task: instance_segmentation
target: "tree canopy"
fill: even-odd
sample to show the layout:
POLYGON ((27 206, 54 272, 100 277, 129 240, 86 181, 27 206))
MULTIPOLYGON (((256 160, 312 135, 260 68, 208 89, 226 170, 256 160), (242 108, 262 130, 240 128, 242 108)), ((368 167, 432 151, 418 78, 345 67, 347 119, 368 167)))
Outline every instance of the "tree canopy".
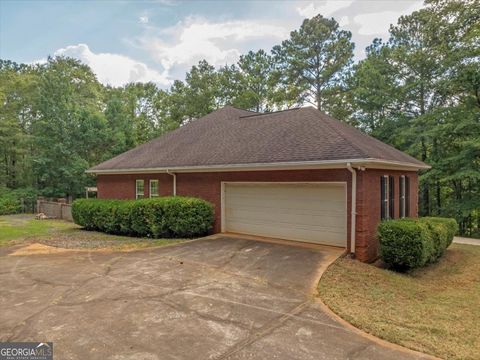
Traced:
POLYGON ((470 233, 478 230, 480 202, 480 57, 480 17, 478 1, 428 1, 425 8, 400 18, 397 24, 390 27, 390 39, 385 43, 377 39, 368 50, 367 58, 355 65, 350 87, 353 100, 353 117, 356 124, 374 136, 405 151, 431 165, 431 169, 420 174, 420 214, 453 216, 459 220, 462 233, 470 233))
POLYGON ((277 68, 283 85, 288 88, 288 93, 298 104, 309 103, 314 105, 320 110, 330 110, 335 103, 334 98, 341 93, 344 78, 349 66, 352 62, 354 45, 351 41, 351 32, 340 29, 335 19, 328 19, 319 14, 313 18, 304 20, 299 30, 292 31, 289 38, 273 48, 277 68))

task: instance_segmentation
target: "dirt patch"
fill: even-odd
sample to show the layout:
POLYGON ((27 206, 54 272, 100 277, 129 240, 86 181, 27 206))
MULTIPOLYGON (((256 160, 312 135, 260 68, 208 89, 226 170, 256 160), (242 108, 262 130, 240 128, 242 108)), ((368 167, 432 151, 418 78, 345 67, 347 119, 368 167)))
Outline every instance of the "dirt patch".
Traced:
POLYGON ((54 247, 38 243, 34 243, 27 246, 21 248, 9 254, 9 256, 26 256, 33 255, 61 253, 70 252, 76 250, 54 247))

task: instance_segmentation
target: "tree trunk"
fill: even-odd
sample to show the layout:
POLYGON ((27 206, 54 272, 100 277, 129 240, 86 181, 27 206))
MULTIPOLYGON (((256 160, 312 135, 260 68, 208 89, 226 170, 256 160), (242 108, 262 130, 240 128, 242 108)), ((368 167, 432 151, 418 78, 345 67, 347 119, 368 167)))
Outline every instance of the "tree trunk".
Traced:
MULTIPOLYGON (((429 184, 426 182, 424 182, 422 188, 422 195, 421 197, 423 213, 422 215, 427 216, 431 215, 430 207, 430 203, 429 184)), ((422 154, 422 161, 425 162, 427 158, 427 150, 425 142, 425 140, 422 136, 421 140, 422 154)))
POLYGON ((439 180, 437 180, 436 183, 436 197, 437 211, 437 215, 441 215, 441 189, 439 180))
MULTIPOLYGON (((459 204, 462 202, 462 197, 463 185, 461 180, 459 181, 452 181, 456 203, 459 204)), ((459 231, 460 235, 465 235, 466 223, 466 219, 457 212, 457 215, 462 219, 459 223, 459 231)))

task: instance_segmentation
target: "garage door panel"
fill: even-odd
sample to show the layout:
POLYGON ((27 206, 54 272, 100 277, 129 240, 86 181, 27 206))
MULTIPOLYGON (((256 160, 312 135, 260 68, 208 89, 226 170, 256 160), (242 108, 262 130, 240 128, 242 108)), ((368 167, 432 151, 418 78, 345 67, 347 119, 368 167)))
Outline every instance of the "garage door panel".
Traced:
POLYGON ((311 242, 342 246, 346 246, 346 203, 345 188, 343 184, 301 183, 292 184, 278 183, 270 183, 232 184, 226 183, 225 188, 225 231, 311 242))
MULTIPOLYGON (((310 226, 307 224, 278 223, 276 222, 274 231, 277 229, 282 229, 282 231, 291 230, 301 230, 305 233, 308 232, 312 233, 316 238, 322 238, 318 236, 318 232, 327 232, 333 234, 343 234, 343 227, 327 226, 318 225, 314 226, 310 226)), ((252 229, 257 228, 255 229, 265 228, 267 233, 271 234, 272 230, 266 228, 271 228, 271 222, 259 221, 254 222, 248 221, 249 222, 239 220, 232 224, 232 229, 238 226, 237 229, 241 229, 246 225, 251 226, 252 229)), ((298 238, 302 238, 297 234, 293 237, 298 238)))
POLYGON ((295 240, 306 242, 339 246, 338 238, 342 236, 343 232, 341 230, 337 232, 333 231, 329 228, 318 228, 316 231, 321 232, 321 236, 312 232, 310 228, 306 229, 298 226, 294 227, 290 226, 277 226, 272 230, 269 224, 255 224, 249 223, 242 226, 233 226, 229 231, 231 232, 248 234, 253 235, 265 236, 284 239, 295 240), (248 230, 246 231, 245 225, 248 225, 248 230))
POLYGON ((345 217, 345 203, 343 206, 336 209, 318 209, 314 207, 311 209, 305 208, 293 207, 289 208, 276 206, 243 206, 245 205, 231 207, 228 209, 229 213, 226 215, 234 215, 239 212, 243 212, 252 213, 250 212, 263 213, 273 212, 276 214, 298 215, 325 216, 336 216, 345 217))
POLYGON ((307 209, 329 209, 333 207, 344 210, 345 204, 343 192, 338 192, 330 193, 326 191, 319 192, 315 190, 301 196, 298 192, 293 189, 285 189, 277 188, 275 192, 267 191, 261 187, 256 189, 249 189, 253 192, 247 195, 237 193, 242 189, 237 187, 230 189, 227 186, 226 196, 237 206, 241 205, 250 206, 254 205, 259 206, 271 207, 273 203, 276 207, 285 207, 307 209), (321 199, 321 201, 315 201, 313 200, 321 199))
POLYGON ((345 213, 345 202, 340 200, 332 201, 324 200, 320 201, 316 201, 317 197, 322 199, 322 196, 318 197, 313 194, 306 200, 296 198, 294 203, 291 198, 289 199, 276 199, 262 196, 261 198, 256 197, 242 198, 234 196, 229 197, 230 202, 235 204, 235 206, 239 208, 250 209, 255 208, 264 210, 275 209, 288 209, 300 211, 315 211, 319 212, 321 211, 326 212, 335 211, 345 213))
POLYGON ((254 221, 261 219, 264 221, 279 223, 292 224, 290 225, 299 224, 308 225, 314 227, 314 224, 320 224, 327 221, 329 227, 330 226, 344 228, 344 220, 345 222, 344 214, 340 213, 336 215, 323 213, 321 214, 311 214, 307 211, 303 212, 291 211, 283 209, 267 213, 255 210, 242 210, 234 209, 227 213, 227 216, 229 223, 234 223, 237 221, 248 222, 249 220, 254 221))
POLYGON ((325 201, 336 201, 344 196, 343 186, 341 189, 330 188, 332 189, 317 189, 313 186, 306 186, 306 188, 298 189, 287 189, 287 193, 285 193, 285 187, 278 186, 273 188, 269 188, 265 186, 260 186, 256 187, 248 185, 244 187, 236 185, 231 186, 233 187, 227 187, 227 191, 229 191, 231 196, 233 196, 238 199, 244 198, 247 199, 255 198, 258 196, 258 192, 261 191, 263 198, 271 198, 277 201, 285 201, 290 202, 291 198, 290 194, 293 190, 296 198, 301 201, 308 201, 312 199, 312 195, 318 198, 320 197, 325 201))

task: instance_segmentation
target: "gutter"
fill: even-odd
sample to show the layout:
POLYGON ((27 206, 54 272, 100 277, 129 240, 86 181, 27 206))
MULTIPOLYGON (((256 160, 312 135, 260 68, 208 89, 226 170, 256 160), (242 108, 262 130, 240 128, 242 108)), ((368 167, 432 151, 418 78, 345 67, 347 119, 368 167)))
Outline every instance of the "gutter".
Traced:
POLYGON ((351 200, 351 227, 350 244, 350 252, 355 255, 355 249, 356 227, 356 198, 357 178, 357 174, 356 170, 352 167, 350 162, 346 162, 346 167, 352 174, 352 182, 351 189, 352 187, 351 200))
POLYGON ((167 169, 166 172, 167 174, 172 176, 173 178, 173 196, 176 196, 176 174, 169 171, 169 169, 167 169))
POLYGON ((345 168, 345 163, 349 163, 354 164, 359 167, 396 170, 417 171, 423 169, 428 169, 431 167, 426 164, 418 164, 406 162, 390 161, 370 158, 364 159, 355 159, 335 160, 313 161, 279 162, 273 163, 257 163, 237 164, 215 165, 165 167, 139 168, 107 169, 101 169, 97 170, 93 169, 86 170, 86 173, 97 174, 134 174, 147 173, 184 172, 212 172, 235 171, 254 171, 312 169, 322 169, 345 168))

